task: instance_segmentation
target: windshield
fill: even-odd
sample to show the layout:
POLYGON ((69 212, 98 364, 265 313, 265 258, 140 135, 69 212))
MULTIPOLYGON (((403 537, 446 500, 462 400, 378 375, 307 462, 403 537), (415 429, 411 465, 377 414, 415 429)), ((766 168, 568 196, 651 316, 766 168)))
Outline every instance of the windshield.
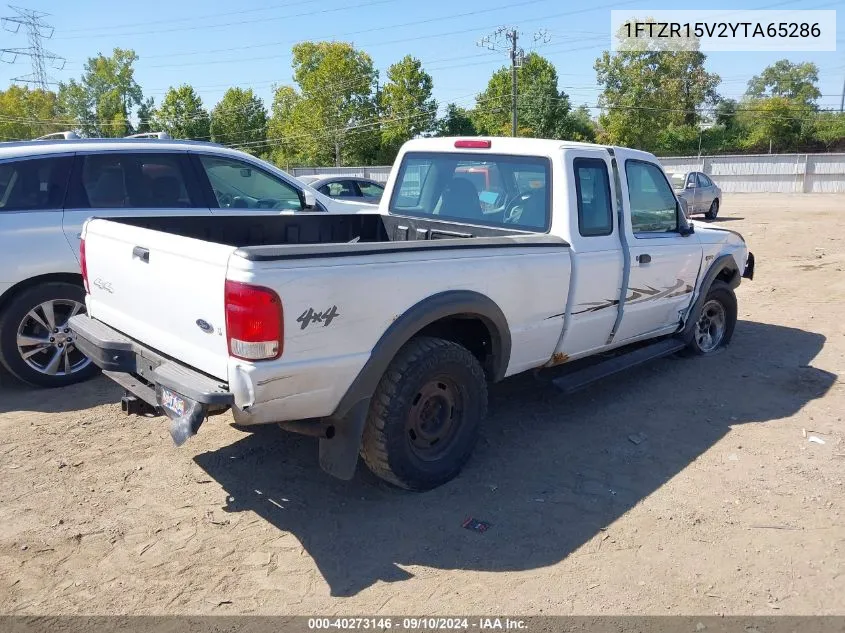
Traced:
POLYGON ((419 153, 413 152, 403 157, 390 205, 390 212, 404 215, 425 216, 476 224, 510 227, 530 231, 544 231, 548 229, 550 214, 550 167, 548 158, 509 155, 467 154, 444 152, 419 153))
POLYGON ((682 173, 672 173, 668 174, 673 187, 675 190, 679 190, 683 189, 685 184, 686 178, 686 174, 682 173))

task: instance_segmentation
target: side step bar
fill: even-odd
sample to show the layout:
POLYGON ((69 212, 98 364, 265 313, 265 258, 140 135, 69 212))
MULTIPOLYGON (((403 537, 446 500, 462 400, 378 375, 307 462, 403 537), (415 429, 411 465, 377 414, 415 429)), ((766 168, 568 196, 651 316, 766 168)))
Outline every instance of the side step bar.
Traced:
POLYGON ((685 343, 675 338, 669 338, 608 359, 599 363, 554 379, 550 382, 558 388, 568 394, 581 390, 592 383, 631 368, 659 358, 665 357, 684 349, 685 343))

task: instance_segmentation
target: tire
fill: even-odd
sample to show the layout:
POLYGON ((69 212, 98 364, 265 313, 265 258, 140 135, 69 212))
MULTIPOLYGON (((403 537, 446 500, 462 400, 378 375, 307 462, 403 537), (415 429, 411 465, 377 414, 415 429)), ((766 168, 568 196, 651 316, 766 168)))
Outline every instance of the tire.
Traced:
POLYGON ((19 380, 34 386, 51 388, 67 386, 89 379, 98 372, 98 368, 73 345, 72 334, 62 327, 72 313, 84 313, 84 290, 80 286, 64 282, 49 282, 26 289, 12 298, 0 315, 0 360, 6 369, 19 380), (48 305, 52 305, 52 311, 44 309, 48 305), (50 328, 51 321, 55 328, 50 328))
POLYGON ((378 385, 373 396, 363 436, 361 455, 370 470, 377 476, 399 487, 420 491, 432 489, 454 478, 467 462, 476 442, 481 420, 485 417, 487 408, 487 385, 483 370, 477 359, 465 348, 455 343, 438 338, 420 337, 411 340, 396 355, 378 385))
POLYGON ((733 290, 725 283, 721 281, 714 281, 707 293, 700 312, 693 327, 692 336, 687 349, 694 355, 708 355, 729 344, 737 322, 737 301, 733 290))
POLYGON ((709 210, 705 214, 706 219, 711 220, 715 220, 718 214, 720 204, 718 198, 717 198, 712 201, 709 210))

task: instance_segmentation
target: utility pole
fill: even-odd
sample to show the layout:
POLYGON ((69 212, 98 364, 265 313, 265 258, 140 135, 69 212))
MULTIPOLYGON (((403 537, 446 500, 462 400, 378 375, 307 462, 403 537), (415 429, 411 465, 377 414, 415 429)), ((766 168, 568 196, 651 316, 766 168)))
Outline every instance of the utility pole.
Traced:
POLYGON ((840 113, 844 113, 842 112, 845 111, 845 80, 843 80, 843 84, 842 95, 840 105, 840 113))
POLYGON ((5 30, 17 34, 23 25, 27 36, 29 46, 24 48, 8 48, 0 49, 0 61, 14 64, 18 56, 29 57, 31 61, 32 74, 15 78, 12 81, 34 84, 43 90, 47 90, 49 85, 53 83, 47 73, 46 66, 48 61, 54 69, 64 69, 65 59, 43 48, 42 40, 51 38, 54 31, 53 27, 43 21, 49 14, 19 7, 8 6, 16 15, 0 18, 0 22, 5 30))
POLYGON ((508 32, 507 36, 511 43, 511 49, 510 53, 512 74, 512 136, 516 137, 518 134, 517 95, 517 79, 518 57, 522 51, 517 47, 518 37, 518 33, 515 29, 508 32))
POLYGON ((519 32, 515 27, 501 27, 489 35, 485 36, 477 42, 477 45, 495 51, 507 50, 511 61, 512 87, 511 93, 512 135, 515 138, 518 134, 517 93, 518 69, 522 67, 524 59, 524 50, 518 46, 519 32), (502 43, 506 43, 506 48, 502 48, 502 43))

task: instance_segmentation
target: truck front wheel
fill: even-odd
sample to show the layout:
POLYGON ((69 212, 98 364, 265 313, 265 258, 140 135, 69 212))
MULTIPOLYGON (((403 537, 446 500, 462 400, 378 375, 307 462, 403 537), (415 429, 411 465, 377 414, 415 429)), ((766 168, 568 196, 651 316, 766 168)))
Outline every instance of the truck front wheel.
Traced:
POLYGON ((455 343, 438 338, 420 337, 412 340, 398 352, 379 383, 373 396, 362 442, 362 456, 369 469, 378 476, 400 487, 412 490, 426 490, 439 486, 455 477, 467 461, 476 442, 480 423, 487 412, 487 387, 484 372, 477 359, 465 348, 455 343))
POLYGON ((725 283, 721 281, 715 281, 709 289, 697 319, 692 328, 692 337, 688 345, 689 349, 693 354, 704 355, 712 353, 729 343, 734 331, 737 320, 737 301, 733 290, 725 283))

